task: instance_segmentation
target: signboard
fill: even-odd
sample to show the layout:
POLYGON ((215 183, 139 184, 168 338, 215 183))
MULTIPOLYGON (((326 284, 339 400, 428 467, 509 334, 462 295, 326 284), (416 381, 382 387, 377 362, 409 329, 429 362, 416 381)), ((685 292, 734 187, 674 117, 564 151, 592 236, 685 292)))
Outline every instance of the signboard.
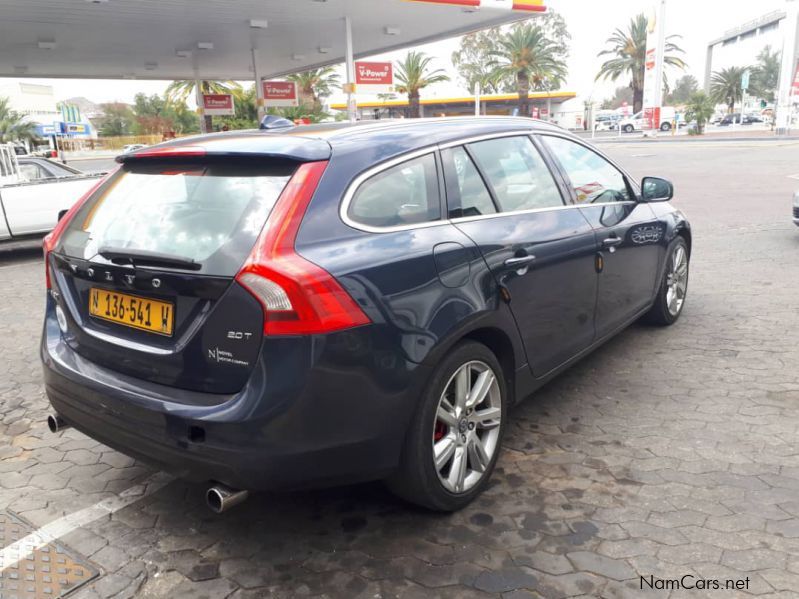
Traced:
POLYGON ((794 74, 791 87, 790 96, 793 97, 799 97, 799 62, 798 60, 795 67, 794 74))
POLYGON ((232 94, 203 94, 202 98, 203 106, 203 114, 211 116, 215 116, 234 115, 234 102, 232 94))
POLYGON ((297 107, 299 104, 297 86, 295 82, 285 81, 262 81, 263 89, 264 106, 269 107, 297 107))
POLYGON ((750 78, 750 72, 748 69, 743 72, 741 79, 741 87, 743 91, 747 91, 749 86, 750 78))
POLYGON ((647 27, 647 38, 643 94, 643 123, 641 127, 645 130, 658 129, 660 125, 660 114, 662 83, 662 67, 664 38, 662 28, 662 9, 660 14, 653 8, 647 27))
POLYGON ((72 134, 85 134, 89 133, 89 126, 85 124, 81 123, 66 123, 67 133, 72 134))
POLYGON ((355 62, 355 77, 356 91, 364 93, 391 93, 394 91, 393 84, 393 67, 391 62, 355 62))
POLYGON ((540 110, 540 114, 542 118, 545 118, 549 116, 549 109, 546 107, 541 107, 540 110))

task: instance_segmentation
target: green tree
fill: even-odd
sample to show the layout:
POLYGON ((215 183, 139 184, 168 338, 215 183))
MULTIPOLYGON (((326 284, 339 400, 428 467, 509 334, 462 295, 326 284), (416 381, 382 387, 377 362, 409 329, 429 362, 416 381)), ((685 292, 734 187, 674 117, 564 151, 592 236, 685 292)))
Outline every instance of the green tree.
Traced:
POLYGON ((631 88, 628 86, 620 86, 615 89, 613 96, 602 101, 600 109, 606 110, 619 108, 626 102, 628 106, 632 106, 633 100, 633 94, 631 88))
POLYGON ((301 104, 296 107, 272 108, 268 110, 269 114, 277 115, 292 121, 297 121, 301 119, 308 119, 313 123, 318 123, 330 117, 328 113, 320 109, 317 110, 312 104, 301 104))
POLYGON ((449 76, 441 69, 430 69, 433 58, 420 51, 410 51, 403 60, 396 63, 395 68, 396 89, 400 93, 407 94, 409 102, 409 118, 420 118, 420 90, 432 84, 449 81, 449 76))
MULTIPOLYGON (((622 76, 630 76, 630 81, 629 85, 633 92, 633 111, 637 112, 641 110, 643 103, 643 89, 645 69, 647 29, 647 19, 644 13, 640 13, 631 19, 626 31, 618 27, 606 41, 607 47, 597 56, 613 56, 602 64, 595 80, 608 79, 615 82, 622 76)), ((664 53, 664 64, 684 70, 686 63, 675 53, 683 53, 682 49, 671 40, 680 36, 671 35, 666 38, 664 53)))
POLYGON ((691 98, 699 89, 698 82, 694 76, 688 74, 681 77, 676 81, 674 89, 666 96, 666 104, 673 105, 681 105, 687 103, 691 98))
POLYGON ((548 90, 557 89, 565 79, 567 72, 566 64, 556 43, 548 38, 545 30, 540 26, 531 22, 527 22, 512 29, 498 40, 498 48, 491 52, 491 59, 489 63, 499 76, 511 76, 515 79, 518 98, 519 115, 529 116, 529 92, 531 88, 535 90, 548 90))
POLYGON ((727 104, 728 112, 733 114, 735 103, 741 101, 743 96, 742 84, 742 78, 743 74, 749 67, 730 67, 712 73, 710 84, 710 97, 714 102, 727 104))
POLYGON ((781 55, 779 51, 771 52, 771 47, 766 45, 757 56, 757 63, 752 71, 750 85, 750 93, 769 102, 774 102, 779 84, 779 79, 781 67, 781 55))
POLYGON ((703 91, 696 91, 690 98, 686 106, 686 121, 696 121, 696 133, 701 135, 704 131, 705 125, 713 115, 715 111, 715 102, 703 91))
POLYGON ((0 97, 0 143, 15 141, 28 141, 33 142, 37 139, 36 130, 36 124, 32 122, 24 120, 23 116, 10 108, 10 100, 4 97, 0 97))
MULTIPOLYGON (((167 87, 166 94, 166 99, 170 102, 184 102, 191 96, 196 98, 197 90, 197 82, 194 80, 175 80, 167 87)), ((240 85, 236 82, 231 80, 225 81, 202 80, 200 83, 200 92, 203 94, 233 94, 234 96, 241 91, 240 85)), ((204 115, 205 130, 209 132, 213 130, 213 120, 211 115, 204 115)))
POLYGON ((241 90, 234 99, 234 115, 218 117, 218 121, 222 127, 227 126, 229 130, 248 129, 257 128, 258 124, 257 101, 255 84, 241 90))
MULTIPOLYGON (((460 78, 471 94, 475 93, 478 82, 483 92, 492 94, 516 91, 516 79, 513 73, 503 75, 490 65, 494 53, 500 49, 498 41, 511 30, 524 26, 524 21, 510 26, 496 27, 466 35, 461 38, 459 49, 452 53, 452 61, 458 72, 460 78)), ((534 23, 543 29, 556 48, 556 53, 564 60, 568 57, 570 37, 564 18, 555 11, 550 9, 545 14, 534 17, 534 23)))
POLYGON ((313 104, 315 110, 321 110, 323 100, 332 95, 333 91, 340 87, 340 77, 334 67, 329 66, 308 70, 300 73, 289 75, 287 79, 296 83, 299 91, 301 102, 305 104, 313 104))
POLYGON ((513 81, 511 77, 501 77, 490 65, 491 53, 498 49, 498 39, 502 33, 502 28, 496 27, 490 29, 478 31, 462 37, 459 49, 452 53, 451 58, 460 78, 470 93, 475 94, 478 82, 483 94, 496 94, 511 88, 513 81))
POLYGON ((102 120, 102 124, 99 129, 99 135, 106 137, 111 136, 119 136, 128 135, 133 132, 135 121, 135 115, 131 108, 126 104, 122 103, 108 103, 102 105, 104 115, 102 120))

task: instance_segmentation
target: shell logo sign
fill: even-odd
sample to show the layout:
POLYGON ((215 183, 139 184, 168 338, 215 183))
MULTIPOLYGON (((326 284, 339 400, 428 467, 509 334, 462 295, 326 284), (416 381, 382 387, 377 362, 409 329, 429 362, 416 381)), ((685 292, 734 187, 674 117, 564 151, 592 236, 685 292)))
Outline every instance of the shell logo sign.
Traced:
POLYGON ((405 0, 409 1, 433 4, 448 5, 473 8, 478 9, 495 9, 521 11, 536 12, 546 12, 546 7, 543 0, 405 0))

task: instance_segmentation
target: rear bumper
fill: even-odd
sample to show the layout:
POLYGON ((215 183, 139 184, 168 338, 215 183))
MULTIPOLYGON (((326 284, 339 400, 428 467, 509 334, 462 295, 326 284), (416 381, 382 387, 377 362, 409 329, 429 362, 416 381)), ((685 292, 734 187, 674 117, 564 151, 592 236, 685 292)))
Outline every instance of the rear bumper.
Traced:
MULTIPOLYGON (((54 410, 76 429, 113 448, 189 480, 220 482, 238 489, 264 489, 324 486, 382 478, 396 468, 407 426, 419 393, 412 381, 426 378, 420 367, 414 368, 417 375, 392 388, 374 379, 366 368, 330 368, 329 357, 342 358, 335 348, 353 347, 352 340, 344 344, 325 339, 296 338, 285 342, 301 345, 288 352, 286 347, 264 348, 248 384, 237 395, 212 396, 191 392, 171 390, 180 403, 169 398, 169 388, 125 376, 87 361, 65 344, 49 305, 41 345, 46 391, 54 410), (297 364, 297 353, 307 356, 304 366, 297 364), (294 362, 290 376, 282 359, 294 362)), ((368 330, 354 334, 368 337, 368 330)))

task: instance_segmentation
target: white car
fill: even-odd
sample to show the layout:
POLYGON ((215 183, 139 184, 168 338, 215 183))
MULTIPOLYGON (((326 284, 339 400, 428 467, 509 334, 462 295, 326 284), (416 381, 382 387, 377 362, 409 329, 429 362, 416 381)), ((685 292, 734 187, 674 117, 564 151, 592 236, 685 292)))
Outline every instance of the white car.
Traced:
POLYGON ((42 159, 18 158, 13 146, 9 144, 0 144, 0 241, 15 240, 30 237, 40 237, 52 230, 55 226, 61 214, 65 212, 81 197, 99 182, 103 174, 88 174, 47 161, 35 164, 31 161, 42 159))
POLYGON ((794 193, 793 204, 793 222, 799 227, 799 191, 794 193))
MULTIPOLYGON (((660 113, 660 130, 665 132, 671 130, 673 121, 678 118, 681 128, 685 124, 683 120, 679 119, 682 115, 677 115, 674 107, 662 107, 660 113)), ((645 119, 643 117, 643 110, 621 121, 621 129, 626 133, 630 133, 637 130, 640 131, 646 127, 645 119)))

